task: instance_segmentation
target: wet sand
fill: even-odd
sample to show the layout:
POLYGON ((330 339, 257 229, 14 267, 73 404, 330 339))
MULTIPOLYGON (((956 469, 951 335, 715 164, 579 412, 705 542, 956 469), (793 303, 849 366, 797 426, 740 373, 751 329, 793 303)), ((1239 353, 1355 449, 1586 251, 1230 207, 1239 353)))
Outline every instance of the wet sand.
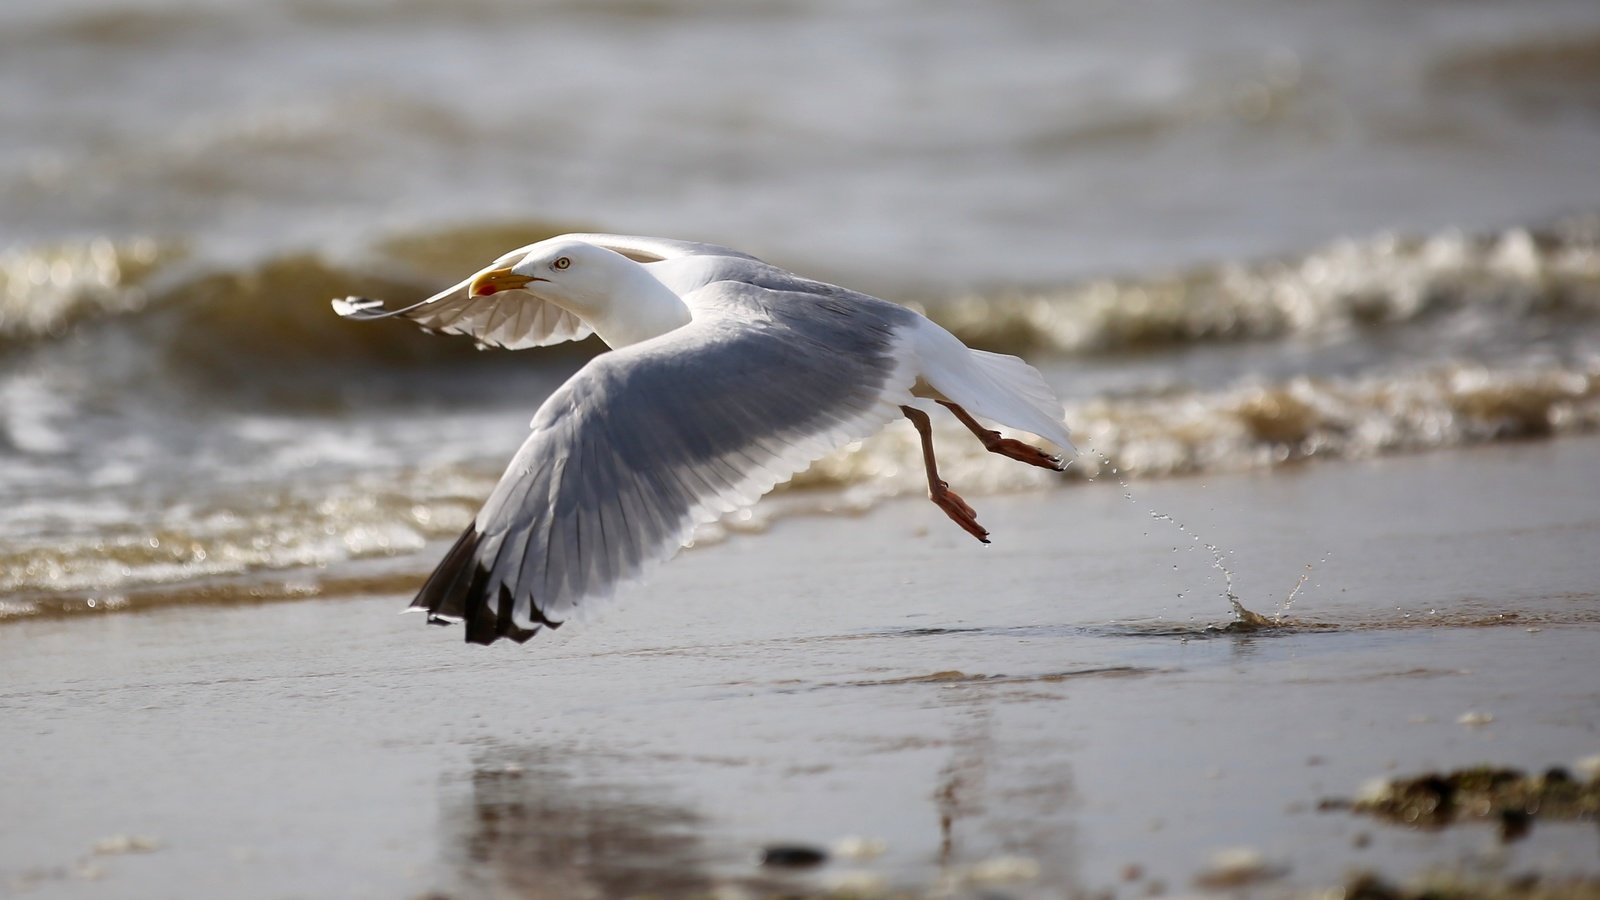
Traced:
POLYGON ((1489 824, 1416 831, 1318 805, 1357 794, 1368 780, 1484 763, 1544 771, 1600 752, 1600 440, 1571 439, 1245 475, 1134 484, 1135 503, 1109 481, 1027 496, 974 498, 996 544, 980 548, 922 501, 894 502, 861 517, 803 518, 687 553, 601 615, 524 646, 465 647, 459 633, 394 614, 404 596, 16 621, 0 629, 0 893, 29 897, 229 896, 234 897, 595 897, 851 889, 1045 898, 1106 889, 1125 896, 1204 891, 1218 851, 1249 847, 1262 864, 1242 867, 1267 894, 1332 885, 1359 868, 1402 881, 1431 869, 1600 876, 1596 824, 1535 821, 1528 836, 1507 844, 1489 824), (1311 564, 1283 628, 1231 634, 1222 577, 1203 541, 1222 547, 1244 605, 1273 617, 1311 564), (760 868, 755 855, 774 842, 829 848, 853 835, 869 853, 790 873, 760 868))

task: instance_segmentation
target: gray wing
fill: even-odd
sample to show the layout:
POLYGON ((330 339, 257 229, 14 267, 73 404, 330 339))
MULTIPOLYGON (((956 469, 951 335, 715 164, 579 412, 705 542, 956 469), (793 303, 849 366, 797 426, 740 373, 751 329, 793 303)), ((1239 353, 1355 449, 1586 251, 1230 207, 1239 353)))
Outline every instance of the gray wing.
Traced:
POLYGON ((467 335, 475 339, 480 346, 497 346, 509 349, 524 349, 583 339, 593 333, 588 324, 567 310, 522 291, 508 291, 489 296, 468 296, 469 278, 427 299, 403 308, 387 310, 379 300, 351 297, 331 301, 335 312, 343 317, 359 320, 405 317, 430 331, 467 335))
POLYGON ((856 304, 829 297, 723 282, 706 287, 692 297, 700 313, 692 323, 666 335, 596 357, 546 401, 533 419, 532 431, 485 505, 411 605, 437 619, 466 621, 467 641, 488 644, 501 637, 524 641, 542 627, 556 627, 580 607, 676 553, 697 526, 744 507, 827 452, 876 432, 910 401, 914 373, 902 355, 900 333, 915 315, 890 304, 856 304))

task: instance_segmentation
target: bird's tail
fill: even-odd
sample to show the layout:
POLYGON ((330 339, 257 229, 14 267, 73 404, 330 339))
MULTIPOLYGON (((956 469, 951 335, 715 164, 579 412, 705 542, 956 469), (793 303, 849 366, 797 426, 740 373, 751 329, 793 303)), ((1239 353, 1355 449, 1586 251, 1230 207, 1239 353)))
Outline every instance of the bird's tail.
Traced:
POLYGON ((424 584, 407 610, 426 611, 430 623, 443 625, 464 622, 466 642, 487 645, 501 638, 507 638, 518 643, 526 642, 538 632, 539 626, 529 629, 518 626, 512 618, 513 603, 508 590, 502 586, 498 598, 491 595, 488 585, 490 570, 478 557, 484 537, 474 524, 468 526, 424 584))
POLYGON ((1062 404, 1037 370, 1018 357, 970 349, 943 328, 927 320, 921 320, 912 336, 923 379, 937 392, 974 415, 1038 435, 1056 444, 1069 454, 1076 453, 1065 425, 1062 404))
POLYGON ((972 411, 1012 426, 1030 431, 1055 443, 1069 454, 1077 453, 1064 422, 1064 406, 1036 369, 1018 357, 969 348, 971 359, 991 384, 1016 402, 1006 403, 1010 416, 1003 416, 998 412, 985 412, 983 404, 972 407, 972 411))

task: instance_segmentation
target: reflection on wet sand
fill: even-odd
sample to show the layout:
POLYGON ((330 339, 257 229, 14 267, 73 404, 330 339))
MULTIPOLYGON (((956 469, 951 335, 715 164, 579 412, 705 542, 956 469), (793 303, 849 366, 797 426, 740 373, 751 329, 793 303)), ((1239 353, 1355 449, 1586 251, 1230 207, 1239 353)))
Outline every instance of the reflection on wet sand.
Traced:
POLYGON ((939 819, 938 878, 933 894, 1035 882, 1048 870, 1047 881, 1057 887, 1082 885, 1075 829, 1065 812, 1074 802, 1071 768, 1059 759, 1037 764, 1001 738, 998 709, 1019 698, 996 685, 1016 682, 953 682, 940 689, 938 703, 947 710, 949 756, 939 770, 933 798, 939 819))
POLYGON ((441 820, 447 864, 458 873, 460 889, 469 896, 552 898, 623 897, 644 894, 675 896, 703 894, 713 888, 713 877, 705 870, 707 851, 696 832, 703 820, 693 809, 665 800, 635 786, 581 779, 557 761, 578 754, 547 748, 492 749, 480 753, 465 786, 446 782, 441 820))
MULTIPOLYGON (((726 784, 765 767, 762 755, 672 758, 572 747, 494 747, 478 751, 467 775, 446 778, 441 786, 442 878, 438 897, 596 898, 638 896, 830 896, 836 893, 910 891, 910 897, 1035 884, 1043 877, 1055 885, 1082 884, 1076 828, 1067 812, 1078 803, 1071 770, 1042 743, 1037 761, 1000 727, 1005 706, 1038 698, 1017 692, 1029 679, 913 680, 862 685, 872 691, 926 690, 945 737, 925 746, 938 747, 946 759, 910 787, 931 804, 900 795, 912 807, 934 812, 938 829, 916 829, 887 845, 875 835, 843 837, 862 812, 847 801, 828 816, 840 830, 829 843, 781 845, 781 857, 804 851, 813 864, 795 868, 762 864, 773 848, 725 832, 721 814, 674 796, 672 785, 696 782, 703 766, 715 766, 726 784)), ((805 781, 820 793, 842 778, 863 798, 883 789, 870 766, 849 766, 846 759, 838 765, 787 771, 787 779, 805 781)), ((897 749, 915 755, 922 745, 897 749)))
POLYGON ((951 756, 939 774, 939 783, 935 798, 939 815, 940 833, 939 864, 948 870, 956 858, 955 827, 957 820, 980 817, 983 812, 981 801, 987 758, 993 748, 993 714, 986 704, 966 691, 950 690, 940 699, 953 700, 955 720, 952 729, 951 756))

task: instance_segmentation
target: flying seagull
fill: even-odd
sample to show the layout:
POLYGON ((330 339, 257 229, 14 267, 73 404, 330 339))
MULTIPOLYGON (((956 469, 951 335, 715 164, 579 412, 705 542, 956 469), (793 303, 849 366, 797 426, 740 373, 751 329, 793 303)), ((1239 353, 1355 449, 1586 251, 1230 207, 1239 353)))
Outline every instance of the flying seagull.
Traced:
POLYGON ((985 427, 979 417, 1045 438, 1072 454, 1061 403, 1036 370, 1018 358, 972 349, 920 314, 878 298, 801 277, 724 246, 665 239, 602 234, 568 234, 515 249, 466 280, 414 305, 387 311, 381 301, 353 297, 332 301, 337 314, 360 321, 402 316, 429 330, 468 335, 483 345, 519 350, 597 335, 608 347, 546 399, 531 421, 531 432, 483 507, 410 604, 436 623, 464 622, 466 641, 487 645, 503 637, 522 643, 678 552, 698 526, 745 507, 816 460, 904 415, 920 434, 930 499, 968 534, 989 543, 973 509, 938 476, 929 418, 918 399, 939 404, 973 432, 988 450, 1036 466, 1062 471, 1063 458, 985 427))

